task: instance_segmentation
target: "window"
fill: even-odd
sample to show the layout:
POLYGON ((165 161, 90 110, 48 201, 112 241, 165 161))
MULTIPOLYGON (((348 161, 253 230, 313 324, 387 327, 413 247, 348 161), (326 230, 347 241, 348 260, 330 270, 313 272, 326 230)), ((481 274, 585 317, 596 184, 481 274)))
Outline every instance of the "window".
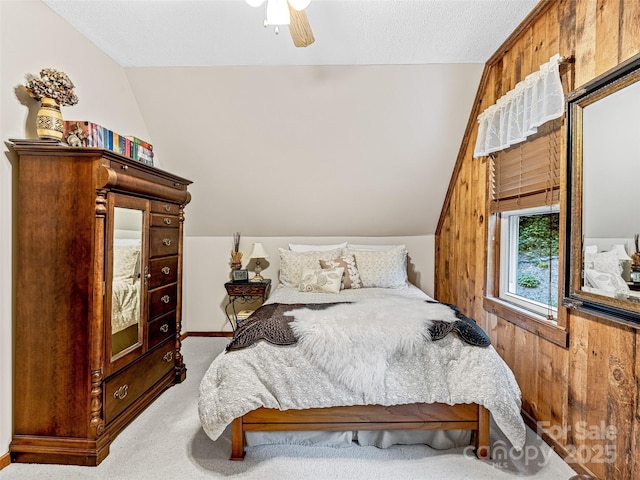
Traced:
POLYGON ((558 252, 559 230, 559 207, 555 205, 500 213, 501 220, 499 298, 543 316, 549 320, 555 320, 557 316, 558 288, 558 252))
MULTIPOLYGON (((489 251, 489 272, 487 295, 494 311, 511 321, 517 316, 519 322, 529 328, 529 320, 551 326, 556 326, 559 294, 558 285, 559 199, 561 128, 561 120, 554 120, 541 125, 537 132, 524 142, 494 154, 489 162, 491 195, 490 210, 492 214, 489 251)), ((533 326, 537 333, 538 326, 533 326)))

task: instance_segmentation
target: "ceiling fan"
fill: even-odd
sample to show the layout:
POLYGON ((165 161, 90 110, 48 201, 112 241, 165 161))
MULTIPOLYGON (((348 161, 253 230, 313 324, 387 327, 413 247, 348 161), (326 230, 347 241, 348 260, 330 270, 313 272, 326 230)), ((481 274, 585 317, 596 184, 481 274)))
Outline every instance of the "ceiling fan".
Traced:
POLYGON ((276 35, 279 33, 279 26, 284 25, 289 25, 289 29, 293 42, 296 47, 306 47, 312 44, 315 40, 304 9, 310 4, 310 0, 245 0, 250 6, 257 7, 265 3, 265 15, 264 26, 274 26, 276 35))

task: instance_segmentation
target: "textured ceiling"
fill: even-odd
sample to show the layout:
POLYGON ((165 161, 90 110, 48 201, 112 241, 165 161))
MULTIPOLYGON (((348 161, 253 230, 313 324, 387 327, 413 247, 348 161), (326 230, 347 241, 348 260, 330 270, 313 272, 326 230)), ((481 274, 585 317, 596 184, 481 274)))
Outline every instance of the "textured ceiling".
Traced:
POLYGON ((295 48, 286 27, 278 35, 262 26, 265 9, 252 7, 242 0, 126 0, 43 0, 47 5, 121 65, 127 67, 160 66, 295 65, 340 65, 462 63, 484 63, 539 1, 537 0, 312 0, 306 12, 317 42, 306 48, 295 48))

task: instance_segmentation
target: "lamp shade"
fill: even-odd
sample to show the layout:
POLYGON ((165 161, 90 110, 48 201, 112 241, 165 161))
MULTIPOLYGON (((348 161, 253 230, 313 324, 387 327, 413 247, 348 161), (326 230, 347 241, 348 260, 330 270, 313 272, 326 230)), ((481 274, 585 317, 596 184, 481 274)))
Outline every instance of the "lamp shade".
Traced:
POLYGON ((258 259, 261 258, 269 258, 269 256, 267 252, 263 246, 262 243, 254 243, 252 247, 252 249, 248 258, 258 259))

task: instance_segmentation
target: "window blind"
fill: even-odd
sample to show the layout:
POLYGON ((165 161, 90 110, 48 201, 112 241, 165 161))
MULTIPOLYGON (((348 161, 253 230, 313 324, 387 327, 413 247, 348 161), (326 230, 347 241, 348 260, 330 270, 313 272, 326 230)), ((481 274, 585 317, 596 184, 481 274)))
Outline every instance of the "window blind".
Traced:
POLYGON ((538 132, 525 142, 494 154, 490 163, 492 171, 491 180, 491 212, 509 211, 532 207, 547 206, 559 203, 560 177, 561 119, 556 119, 548 122, 538 128, 538 132))

